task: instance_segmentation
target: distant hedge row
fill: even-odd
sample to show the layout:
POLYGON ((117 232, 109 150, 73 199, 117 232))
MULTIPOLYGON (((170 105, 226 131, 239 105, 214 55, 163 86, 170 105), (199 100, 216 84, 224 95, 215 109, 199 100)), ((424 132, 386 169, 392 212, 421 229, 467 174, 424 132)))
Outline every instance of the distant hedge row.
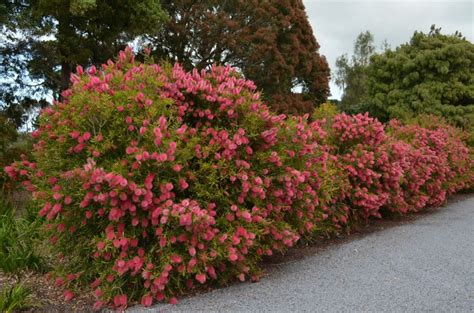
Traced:
POLYGON ((448 194, 474 186, 473 154, 463 143, 457 130, 432 119, 420 120, 423 126, 401 124, 394 120, 386 126, 366 115, 324 114, 325 118, 309 122, 307 116, 290 118, 272 114, 260 100, 253 83, 243 79, 231 68, 215 67, 207 72, 186 72, 179 66, 134 63, 134 55, 127 50, 120 53, 117 63, 110 62, 101 69, 77 70, 72 88, 63 94, 65 100, 43 110, 35 137, 34 160, 20 160, 5 169, 8 175, 32 191, 56 260, 56 283, 66 287, 65 297, 72 298, 75 285, 89 283, 97 298, 96 309, 108 303, 119 309, 136 300, 147 306, 156 301, 176 302, 176 296, 198 285, 233 280, 259 280, 258 262, 263 256, 286 250, 304 236, 333 233, 387 212, 409 213, 444 203, 448 194))

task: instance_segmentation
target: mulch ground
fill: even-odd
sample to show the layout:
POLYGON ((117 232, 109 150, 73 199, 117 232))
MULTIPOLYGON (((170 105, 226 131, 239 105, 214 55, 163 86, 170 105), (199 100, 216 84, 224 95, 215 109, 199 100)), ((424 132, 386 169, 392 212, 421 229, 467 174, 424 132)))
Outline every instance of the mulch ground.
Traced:
MULTIPOLYGON (((21 282, 31 289, 32 295, 32 302, 33 306, 29 309, 21 310, 21 312, 49 312, 53 313, 78 312, 90 312, 94 301, 91 295, 77 295, 74 299, 69 302, 65 301, 63 294, 64 290, 54 285, 52 281, 47 281, 46 276, 42 274, 31 272, 21 274, 21 282)), ((15 278, 8 277, 0 272, 0 289, 6 284, 10 285, 10 286, 16 282, 15 278)))

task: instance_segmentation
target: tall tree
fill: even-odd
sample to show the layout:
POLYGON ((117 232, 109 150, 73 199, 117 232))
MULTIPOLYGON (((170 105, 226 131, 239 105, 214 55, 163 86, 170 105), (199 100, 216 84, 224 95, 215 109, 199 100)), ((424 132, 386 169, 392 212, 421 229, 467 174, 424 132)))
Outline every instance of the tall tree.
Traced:
POLYGON ((124 0, 6 0, 0 7, 0 18, 2 33, 0 37, 0 74, 5 79, 0 80, 0 103, 3 112, 13 119, 18 127, 24 120, 25 111, 33 107, 46 105, 48 98, 59 98, 62 90, 68 88, 70 75, 75 65, 96 65, 104 62, 137 37, 146 33, 159 31, 159 27, 166 19, 166 14, 161 8, 159 0, 128 1, 124 0))
POLYGON ((433 25, 429 33, 415 32, 413 36, 409 42, 398 47, 394 50, 389 50, 384 53, 373 56, 369 70, 368 91, 371 109, 380 119, 397 118, 402 119, 409 118, 421 113, 428 113, 441 116, 461 127, 474 130, 474 45, 458 32, 451 35, 445 35, 441 33, 441 29, 433 25))
POLYGON ((227 64, 239 68, 246 78, 253 80, 277 111, 300 114, 312 111, 314 106, 326 101, 329 91, 328 83, 329 69, 325 58, 318 53, 319 48, 310 25, 301 0, 228 0, 224 1, 212 0, 205 1, 183 0, 162 0, 162 7, 169 13, 170 21, 158 36, 150 36, 155 56, 161 58, 180 62, 188 69, 193 67, 206 68, 213 64, 227 64))
POLYGON ((372 34, 368 31, 359 34, 354 44, 353 56, 350 58, 345 54, 336 59, 336 64, 335 83, 342 89, 343 93, 340 104, 340 109, 346 112, 353 113, 357 113, 366 110, 365 103, 367 99, 367 81, 368 77, 367 75, 370 58, 375 52, 374 39, 372 34))

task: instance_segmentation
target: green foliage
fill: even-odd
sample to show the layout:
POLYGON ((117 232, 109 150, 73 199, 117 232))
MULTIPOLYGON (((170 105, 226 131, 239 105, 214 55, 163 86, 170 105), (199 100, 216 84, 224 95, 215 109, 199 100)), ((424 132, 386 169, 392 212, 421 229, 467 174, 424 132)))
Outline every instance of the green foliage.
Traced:
POLYGON ((18 136, 18 134, 15 127, 4 115, 0 114, 0 160, 1 160, 5 159, 5 155, 10 146, 10 144, 16 140, 18 136))
MULTIPOLYGON (((14 161, 19 159, 21 154, 28 154, 31 149, 31 138, 29 134, 19 133, 16 129, 15 125, 4 115, 0 113, 0 168, 3 168, 14 161)), ((8 198, 15 187, 12 183, 8 181, 6 174, 2 171, 0 174, 0 197, 8 198)))
POLYGON ((31 297, 31 289, 27 287, 22 283, 18 283, 11 286, 7 284, 3 285, 1 289, 0 296, 0 312, 8 313, 15 312, 34 306, 31 297))
POLYGON ((336 105, 332 103, 328 102, 322 104, 317 108, 313 111, 312 118, 314 120, 329 119, 327 120, 331 119, 339 113, 339 112, 336 105))
POLYGON ((19 216, 19 212, 17 212, 10 202, 2 197, 0 204, 0 270, 6 273, 18 275, 25 270, 32 270, 39 271, 44 270, 46 266, 44 260, 36 251, 36 247, 38 236, 39 221, 35 212, 28 208, 23 217, 19 216))
POLYGON ((374 39, 372 34, 368 31, 359 34, 354 44, 354 49, 352 57, 350 58, 345 54, 337 58, 336 63, 335 83, 344 91, 339 106, 341 110, 347 113, 361 113, 365 112, 364 105, 367 100, 367 93, 368 67, 370 58, 375 52, 374 39))
POLYGON ((368 93, 370 99, 368 106, 372 114, 386 122, 389 118, 408 119, 422 113, 432 114, 444 117, 447 121, 465 129, 471 129, 474 124, 474 45, 457 32, 452 35, 441 34, 440 30, 433 26, 428 34, 416 31, 409 43, 404 44, 394 50, 389 50, 384 53, 373 56, 369 70, 368 93))
MULTIPOLYGON (((6 136, 2 138, 5 144, 0 151, 0 168, 3 168, 15 160, 18 160, 22 154, 29 155, 31 147, 31 138, 29 134, 19 134, 15 132, 11 134, 15 137, 5 138, 6 136)), ((0 174, 0 198, 11 200, 12 195, 17 188, 16 184, 7 178, 7 176, 3 170, 0 174)))

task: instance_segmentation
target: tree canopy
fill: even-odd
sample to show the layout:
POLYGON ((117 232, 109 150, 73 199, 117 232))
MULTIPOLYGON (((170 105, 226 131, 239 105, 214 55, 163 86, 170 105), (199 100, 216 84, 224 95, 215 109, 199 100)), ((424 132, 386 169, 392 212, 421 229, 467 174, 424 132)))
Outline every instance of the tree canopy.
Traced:
POLYGON ((166 14, 161 8, 159 0, 126 1, 120 0, 6 0, 0 7, 0 19, 2 34, 0 38, 0 72, 3 79, 0 82, 0 104, 2 113, 7 116, 19 127, 25 120, 25 114, 32 108, 46 105, 51 98, 59 99, 61 91, 68 87, 70 74, 76 65, 88 66, 101 64, 111 58, 121 49, 142 34, 157 32, 166 19, 166 14))
POLYGON ((153 54, 159 58, 181 62, 187 70, 196 67, 200 69, 207 68, 212 64, 228 64, 238 68, 247 79, 253 80, 275 109, 280 112, 301 114, 311 112, 315 106, 325 101, 329 93, 328 81, 329 69, 325 58, 318 53, 319 46, 314 36, 301 0, 263 1, 251 0, 203 1, 181 0, 173 1, 163 0, 162 6, 171 18, 159 34, 148 38, 152 44, 153 54))
POLYGON ((474 45, 457 32, 451 35, 445 35, 441 33, 441 29, 432 25, 430 33, 416 32, 409 42, 398 47, 394 50, 389 50, 384 53, 374 55, 369 66, 368 95, 370 99, 370 108, 378 118, 385 120, 392 118, 406 119, 421 113, 427 113, 441 116, 463 128, 471 128, 474 124, 474 45))
POLYGON ((370 57, 375 53, 374 36, 368 31, 359 34, 354 44, 353 55, 349 58, 347 54, 342 55, 336 59, 335 83, 342 89, 343 93, 339 106, 341 110, 350 113, 359 113, 365 109, 364 105, 367 98, 367 93, 368 67, 370 63, 370 57))

